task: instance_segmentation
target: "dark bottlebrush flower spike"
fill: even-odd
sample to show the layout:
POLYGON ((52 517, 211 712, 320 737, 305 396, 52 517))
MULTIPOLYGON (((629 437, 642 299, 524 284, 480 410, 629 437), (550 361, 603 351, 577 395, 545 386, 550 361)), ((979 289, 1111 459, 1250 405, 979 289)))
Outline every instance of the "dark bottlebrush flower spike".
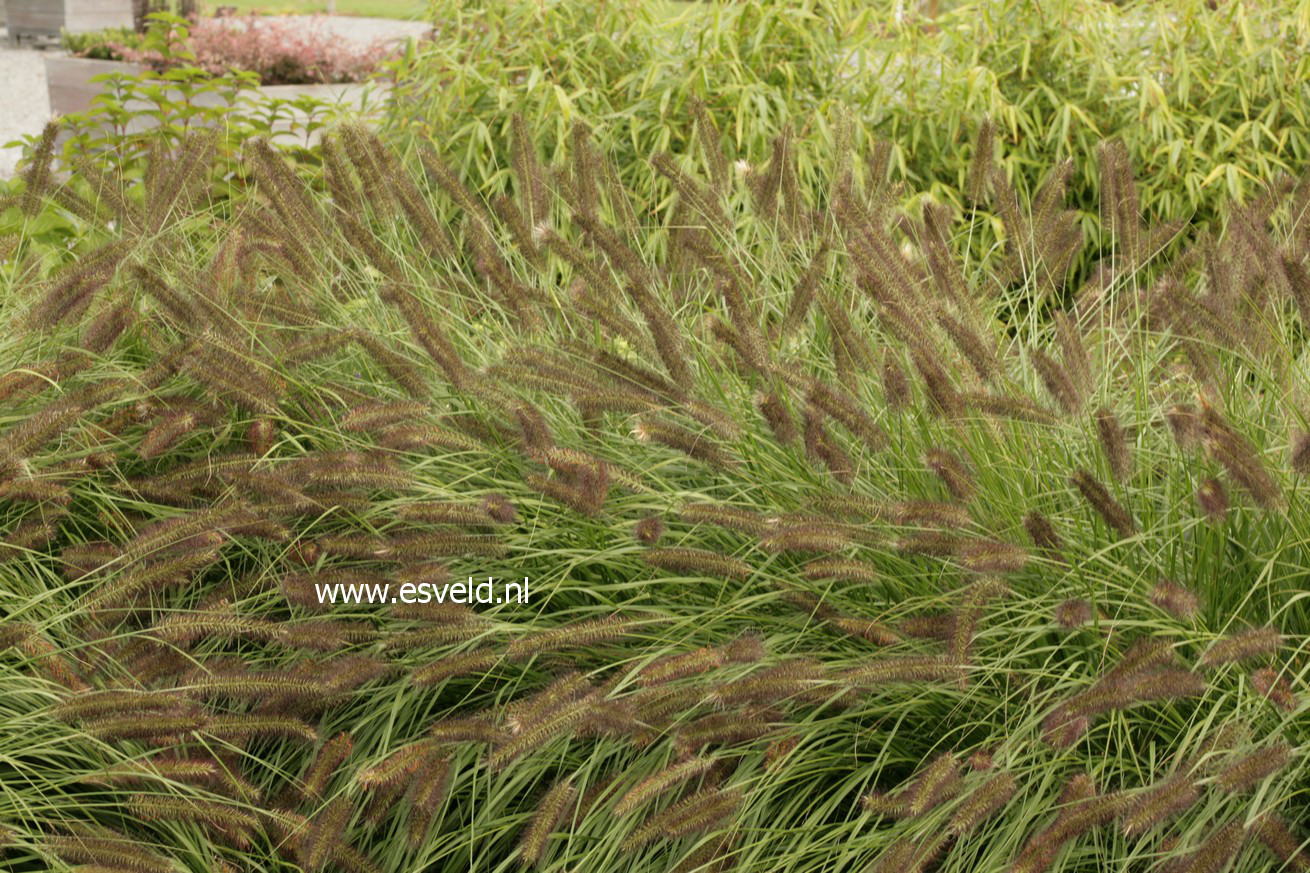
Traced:
POLYGON ((981 381, 989 383, 998 377, 1001 367, 992 343, 987 342, 978 330, 947 312, 938 312, 937 321, 981 381))
POLYGON ((536 632, 513 640, 508 646, 507 657, 511 660, 522 660, 536 655, 568 648, 593 646, 597 643, 621 638, 631 633, 639 624, 636 620, 615 614, 601 618, 572 623, 548 630, 536 632))
POLYGON ((516 508, 506 495, 494 493, 484 497, 480 504, 481 510, 494 521, 501 524, 512 524, 518 520, 518 513, 516 508))
POLYGON ((1291 762, 1293 753, 1290 746, 1282 741, 1237 758, 1223 768, 1215 777, 1215 784, 1224 791, 1231 793, 1250 790, 1265 779, 1285 768, 1291 762))
POLYGON ((957 551, 960 562, 971 571, 979 573, 1013 573, 1022 570, 1031 556, 1023 547, 1012 544, 989 540, 964 542, 957 551))
POLYGON ((934 448, 927 451, 926 462, 930 470, 938 476, 956 499, 966 501, 972 498, 976 490, 972 475, 964 464, 957 456, 943 449, 934 448))
POLYGON ((374 791, 403 784, 422 767, 425 762, 433 755, 435 746, 433 742, 426 740, 421 740, 399 748, 377 764, 359 771, 355 781, 366 791, 374 791))
POLYGON ((1284 820, 1274 813, 1266 813, 1253 824, 1251 829, 1256 839, 1279 861, 1286 865, 1286 869, 1301 872, 1310 871, 1310 853, 1303 848, 1304 840, 1293 833, 1284 820))
POLYGON ((503 659, 500 653, 487 649, 477 649, 454 655, 448 655, 415 670, 411 675, 411 683, 421 686, 433 685, 454 677, 474 673, 484 673, 493 669, 503 659))
POLYGON ((990 117, 984 116, 979 126, 975 140, 967 177, 966 190, 968 200, 975 205, 982 203, 986 197, 993 169, 995 129, 990 117))
POLYGON ((1106 487, 1087 470, 1078 470, 1070 479, 1071 484, 1075 486, 1084 498, 1101 517, 1111 529, 1124 538, 1132 536, 1136 530, 1135 523, 1127 510, 1111 496, 1106 487))
POLYGON ((79 870, 122 870, 140 873, 175 873, 176 868, 171 860, 150 850, 134 837, 102 827, 74 824, 69 826, 70 835, 52 835, 44 838, 44 845, 62 860, 83 865, 79 870))
POLYGON ((210 716, 203 724, 203 732, 218 739, 233 742, 239 742, 259 738, 276 738, 295 739, 312 743, 318 741, 318 734, 314 727, 297 718, 279 715, 252 714, 210 716))
POLYGON ((1072 415, 1078 412, 1082 404, 1082 395, 1065 368, 1042 349, 1032 349, 1029 355, 1046 389, 1066 413, 1072 415))
POLYGON ((468 390, 474 387, 474 376, 466 367, 459 354, 444 332, 409 292, 399 287, 390 286, 381 292, 382 298, 397 307, 405 321, 409 326, 415 339, 439 366, 452 386, 459 390, 468 390))
POLYGON ((420 770, 411 786, 407 797, 410 819, 409 824, 408 843, 412 850, 421 847, 430 830, 439 820, 442 805, 446 800, 454 775, 453 760, 451 756, 431 756, 420 770))
POLYGON ((577 790, 571 780, 566 778, 559 781, 548 790, 538 804, 530 824, 525 829, 518 845, 518 855, 523 866, 528 867, 540 864, 543 859, 551 833, 556 830, 578 798, 577 790))
POLYGON ((929 501, 906 501, 895 505, 894 510, 895 522, 900 525, 909 526, 937 527, 952 530, 967 527, 971 522, 968 509, 952 503, 929 501))
POLYGON ((743 581, 749 578, 753 571, 750 565, 742 560, 707 550, 681 547, 651 549, 642 554, 642 560, 653 567, 672 572, 721 577, 743 581))
POLYGON ((716 702, 726 705, 754 704, 760 706, 772 705, 785 698, 810 699, 827 699, 830 689, 826 688, 828 677, 822 665, 810 659, 795 659, 758 671, 740 679, 718 685, 711 694, 716 702))
POLYGON ((1297 699, 1287 678, 1280 675, 1274 668, 1266 667, 1251 672, 1250 680, 1253 688, 1262 696, 1269 700, 1282 709, 1289 712, 1294 711, 1297 707, 1297 699))
POLYGON ((301 790, 304 797, 309 800, 320 801, 329 782, 343 763, 349 756, 353 748, 353 740, 349 734, 343 732, 336 735, 321 747, 301 780, 301 790))
POLYGON ((942 531, 925 531, 910 534, 895 541, 894 546, 900 554, 923 556, 938 558, 959 557, 966 541, 965 537, 942 531))
POLYGON ((805 577, 812 580, 828 579, 838 581, 869 584, 884 581, 886 577, 871 565, 859 561, 837 558, 821 558, 808 562, 803 566, 802 571, 805 577))
POLYGON ((504 729, 512 735, 517 735, 552 713, 561 705, 581 701, 597 691, 581 671, 566 671, 543 689, 525 698, 517 699, 502 710, 504 729))
POLYGON ((909 406, 911 399, 911 393, 909 381, 902 367, 889 350, 884 355, 881 374, 884 399, 890 409, 894 411, 900 411, 909 406))
POLYGON ((958 759, 954 755, 947 753, 938 756, 915 777, 905 792, 905 801, 908 814, 912 816, 921 815, 955 796, 959 789, 960 780, 958 759))
POLYGON ((253 834, 259 827, 259 820, 254 815, 235 805, 189 797, 137 794, 130 797, 127 804, 133 813, 145 821, 184 821, 201 823, 238 849, 248 845, 253 834))
POLYGON ((1024 515, 1024 525, 1034 545, 1048 556, 1056 560, 1063 561, 1062 549, 1064 544, 1050 521, 1045 515, 1036 510, 1032 510, 1024 515))
POLYGON ((692 758, 672 764, 644 779, 619 798, 612 807, 615 815, 624 816, 680 784, 704 774, 717 762, 712 758, 692 758))
POLYGON ((311 819, 309 828, 301 838, 299 848, 303 863, 307 871, 320 871, 326 869, 343 837, 346 827, 355 811, 348 798, 339 795, 325 804, 311 819))
POLYGON ((649 516, 638 521, 634 527, 634 535, 638 541, 648 545, 653 545, 658 542, 663 535, 665 530, 664 522, 657 516, 649 516))
POLYGON ((896 657, 875 659, 862 666, 851 668, 834 677, 840 681, 859 687, 879 688, 887 684, 911 682, 957 682, 968 673, 966 668, 941 656, 911 655, 896 657))
POLYGON ((1200 431, 1203 443, 1208 453, 1226 468, 1231 477, 1264 509, 1273 509, 1281 507, 1284 501, 1278 485, 1249 441, 1235 430, 1213 407, 1206 406, 1201 413, 1200 431))
POLYGON ((631 851, 637 849, 659 836, 674 839, 707 830, 735 814, 740 806, 742 799, 740 789, 705 789, 691 795, 647 820, 633 832, 621 846, 624 851, 631 851))
POLYGON ((1120 818, 1120 827, 1125 836, 1133 837, 1140 836, 1162 822, 1182 812, 1199 800, 1201 792, 1186 773, 1180 773, 1128 795, 1120 818))
POLYGON ((961 836, 972 832, 983 822, 1003 810, 1018 791, 1018 782, 1011 773, 1001 772, 990 777, 983 783, 970 791, 956 809, 948 825, 948 830, 952 835, 961 836))
POLYGON ((756 405, 778 442, 784 445, 794 443, 799 435, 792 415, 784 403, 778 392, 757 394, 755 401, 756 405))
POLYGON ((578 731, 592 714, 592 707, 590 698, 562 702, 495 746, 487 757, 487 766, 492 770, 498 770, 518 759, 543 747, 560 735, 578 731))
POLYGON ((1091 604, 1082 599, 1074 598, 1062 602, 1056 607, 1055 616, 1057 623, 1066 630, 1072 630, 1080 628, 1090 623, 1093 616, 1093 610, 1091 604))
POLYGON ((639 674, 637 680, 641 685, 656 685, 706 672, 730 663, 750 663, 759 661, 764 655, 764 648, 759 639, 753 636, 745 636, 727 645, 714 647, 706 646, 685 654, 665 656, 646 666, 639 674))
POLYGON ((641 420, 633 429, 633 435, 642 442, 656 442, 681 451, 693 458, 716 468, 725 469, 735 466, 735 459, 716 443, 710 436, 696 433, 680 426, 659 419, 647 418, 641 420))
POLYGON ((1117 418, 1108 408, 1103 407, 1096 412, 1096 423, 1098 436, 1109 467, 1114 478, 1120 482, 1125 481, 1130 477, 1132 461, 1124 431, 1117 418))
POLYGON ((107 715, 124 715, 130 713, 166 712, 185 708, 186 700, 176 692, 109 690, 105 691, 91 691, 73 695, 54 705, 47 712, 51 717, 68 722, 78 722, 107 715))
POLYGON ((1195 592, 1177 583, 1167 579, 1161 579, 1152 590, 1150 597, 1152 603, 1183 621, 1195 617, 1199 607, 1199 599, 1195 592))
POLYGON ((802 551, 815 552, 833 552, 845 550, 854 544, 846 527, 826 522, 798 522, 772 525, 769 531, 760 537, 760 546, 767 551, 774 552, 802 551))
POLYGON ((1230 504, 1228 494, 1220 480, 1212 477, 1208 479, 1199 486, 1196 493, 1196 499, 1199 506, 1211 522, 1221 522, 1227 514, 1230 504))
POLYGON ((1211 831, 1196 850, 1188 854, 1177 857, 1171 869, 1184 870, 1188 873, 1221 873, 1240 852, 1248 835, 1240 818, 1211 831))
MULTIPOLYGON (((770 735, 774 729, 774 724, 780 717, 776 711, 758 707, 746 707, 725 712, 709 714, 679 727, 674 738, 674 750, 681 755, 692 755, 711 746, 728 746, 755 742, 770 735)), ((707 777, 702 784, 708 784, 711 780, 707 777)))
POLYGON ((1249 629, 1217 641, 1198 659, 1198 665, 1204 667, 1214 667, 1229 663, 1235 663, 1274 653, 1280 644, 1281 636, 1277 629, 1270 627, 1262 627, 1249 629))
POLYGON ((166 414, 159 423, 146 434, 138 449, 139 456, 144 459, 154 458, 170 450, 197 426, 197 415, 190 411, 180 411, 166 414))

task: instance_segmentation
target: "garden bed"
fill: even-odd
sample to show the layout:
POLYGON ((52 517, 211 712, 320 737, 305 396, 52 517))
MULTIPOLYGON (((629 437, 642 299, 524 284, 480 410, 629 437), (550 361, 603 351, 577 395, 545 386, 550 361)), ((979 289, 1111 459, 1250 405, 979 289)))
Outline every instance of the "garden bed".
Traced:
MULTIPOLYGON (((274 136, 292 136, 302 131, 311 114, 302 101, 318 101, 326 104, 348 106, 365 114, 382 104, 389 89, 385 82, 278 85, 265 85, 238 91, 222 90, 202 91, 189 98, 195 105, 215 108, 235 106, 240 100, 282 104, 280 116, 273 126, 274 136)), ((45 59, 51 111, 59 116, 85 112, 92 107, 94 98, 106 90, 108 82, 100 77, 117 74, 126 77, 137 77, 148 69, 140 64, 56 55, 50 55, 45 59)), ((159 123, 148 111, 152 105, 145 100, 129 99, 124 108, 132 114, 125 133, 135 133, 150 129, 159 123)), ((318 141, 317 130, 304 133, 310 144, 318 141)), ((171 100, 180 101, 184 96, 179 88, 168 95, 171 100)))

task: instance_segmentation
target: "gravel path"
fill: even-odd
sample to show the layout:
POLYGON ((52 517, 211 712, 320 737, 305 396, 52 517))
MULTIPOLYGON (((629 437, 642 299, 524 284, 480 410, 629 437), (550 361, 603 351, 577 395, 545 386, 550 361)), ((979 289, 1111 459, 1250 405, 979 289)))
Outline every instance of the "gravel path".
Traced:
MULTIPOLYGON (((0 122, 0 179, 13 176, 20 153, 19 148, 3 148, 4 144, 26 135, 38 134, 51 115, 42 51, 26 48, 15 49, 9 45, 7 31, 0 27, 0 122)), ((424 23, 372 18, 337 16, 303 16, 285 16, 302 26, 323 28, 339 39, 366 46, 376 41, 396 41, 425 35, 431 28, 424 23)))
POLYGON ((26 134, 38 134, 51 114, 42 52, 26 48, 14 49, 9 47, 7 31, 0 27, 0 83, 4 83, 0 95, 0 178, 10 178, 21 153, 19 148, 3 148, 4 144, 17 139, 26 134))

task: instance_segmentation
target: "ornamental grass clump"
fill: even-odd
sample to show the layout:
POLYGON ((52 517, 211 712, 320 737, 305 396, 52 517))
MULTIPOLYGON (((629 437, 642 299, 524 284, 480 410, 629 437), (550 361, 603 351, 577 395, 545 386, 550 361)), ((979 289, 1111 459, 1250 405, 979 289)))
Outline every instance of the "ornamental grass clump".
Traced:
MULTIPOLYGON (((0 647, 3 864, 16 869, 138 870, 844 870, 1305 869, 1310 771, 1306 680, 1310 610, 1303 595, 1306 330, 1296 296, 1309 247, 1302 186, 1272 185, 1260 202, 1230 208, 1228 225, 1156 253, 1156 228, 1140 220, 1130 151, 1103 149, 1113 246, 1088 282, 1075 282, 1064 188, 1068 166, 1033 198, 997 175, 1007 150, 999 135, 971 185, 971 210, 994 206, 1008 230, 995 262, 967 258, 968 215, 902 198, 855 154, 807 168, 789 130, 743 176, 704 112, 692 154, 671 148, 641 169, 672 184, 676 226, 649 221, 586 128, 571 128, 567 160, 548 164, 526 123, 510 123, 512 159, 488 196, 430 143, 412 161, 362 126, 330 131, 322 168, 294 168, 271 143, 247 142, 237 195, 163 197, 160 177, 206 179, 207 135, 151 152, 152 170, 87 203, 70 266, 47 270, 28 224, 5 243, 0 348, 0 647)), ((71 176, 29 168, 29 215, 64 207, 71 176)))

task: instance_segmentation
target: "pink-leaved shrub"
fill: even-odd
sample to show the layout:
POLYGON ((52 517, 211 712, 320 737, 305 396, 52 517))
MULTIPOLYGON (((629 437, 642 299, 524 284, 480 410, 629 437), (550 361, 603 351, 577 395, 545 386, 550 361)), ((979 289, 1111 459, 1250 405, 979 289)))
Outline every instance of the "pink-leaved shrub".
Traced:
POLYGON ((317 18, 307 25, 304 20, 252 15, 243 17, 200 19, 190 26, 188 35, 179 41, 173 52, 165 53, 152 48, 115 45, 116 53, 125 61, 142 64, 159 71, 182 65, 196 66, 218 75, 233 70, 257 73, 263 85, 294 84, 342 83, 362 81, 377 70, 380 63, 394 52, 395 48, 382 41, 361 45, 342 38, 323 27, 317 18), (194 59, 173 53, 184 48, 194 59))

